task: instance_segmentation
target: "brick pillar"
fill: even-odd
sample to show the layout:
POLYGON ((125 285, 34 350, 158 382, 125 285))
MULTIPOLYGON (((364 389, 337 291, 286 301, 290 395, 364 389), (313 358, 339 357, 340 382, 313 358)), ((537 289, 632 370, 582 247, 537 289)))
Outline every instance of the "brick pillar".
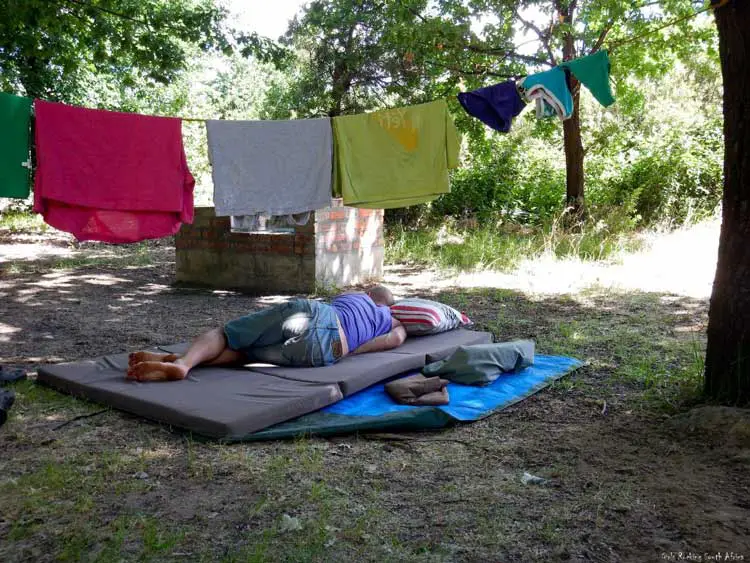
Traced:
POLYGON ((312 293, 317 284, 327 287, 340 287, 380 279, 383 273, 383 210, 360 209, 342 206, 341 200, 333 200, 332 207, 318 210, 306 225, 296 226, 293 233, 231 233, 230 217, 216 217, 212 207, 196 207, 194 223, 190 225, 184 224, 176 236, 176 282, 184 284, 238 290, 256 294, 312 293))
POLYGON ((336 199, 331 207, 316 211, 315 216, 315 276, 317 283, 326 287, 340 287, 381 279, 383 274, 384 243, 383 238, 383 209, 362 209, 343 206, 341 199, 336 199))
POLYGON ((192 225, 184 224, 176 236, 176 279, 178 283, 238 290, 258 294, 297 293, 311 293, 315 287, 315 260, 314 223, 312 219, 304 226, 295 226, 294 233, 231 233, 230 217, 216 217, 212 207, 195 208, 195 218, 192 225))

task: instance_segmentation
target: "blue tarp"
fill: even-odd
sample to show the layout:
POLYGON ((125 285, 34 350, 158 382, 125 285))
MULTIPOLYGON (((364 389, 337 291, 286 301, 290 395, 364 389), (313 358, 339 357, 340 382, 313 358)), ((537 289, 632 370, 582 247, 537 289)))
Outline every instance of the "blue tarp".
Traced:
MULTIPOLYGON (((372 430, 410 430, 439 428, 458 423, 478 420, 509 406, 537 392, 551 383, 583 365, 581 361, 573 358, 561 356, 535 355, 534 365, 519 372, 502 374, 493 384, 482 387, 449 383, 448 388, 450 403, 444 406, 413 406, 396 404, 386 393, 384 386, 387 381, 370 387, 321 410, 246 436, 244 440, 276 439, 308 435, 329 435, 372 430)), ((388 381, 416 373, 408 372, 388 381)))

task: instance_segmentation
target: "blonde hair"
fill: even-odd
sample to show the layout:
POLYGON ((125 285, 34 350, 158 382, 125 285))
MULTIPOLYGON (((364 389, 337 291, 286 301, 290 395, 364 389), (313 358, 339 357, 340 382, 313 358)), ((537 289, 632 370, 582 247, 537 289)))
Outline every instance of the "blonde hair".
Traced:
POLYGON ((370 297, 376 304, 389 306, 393 305, 395 301, 392 292, 387 288, 381 285, 378 285, 368 290, 367 293, 370 297))

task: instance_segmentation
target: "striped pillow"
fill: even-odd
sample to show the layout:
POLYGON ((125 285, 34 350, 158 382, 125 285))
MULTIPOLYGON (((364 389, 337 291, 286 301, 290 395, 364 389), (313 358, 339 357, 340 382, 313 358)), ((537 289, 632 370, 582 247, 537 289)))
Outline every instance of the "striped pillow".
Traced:
POLYGON ((392 316, 403 324, 408 335, 421 335, 436 334, 471 324, 470 320, 466 315, 447 305, 434 301, 416 298, 411 298, 398 301, 390 307, 392 316))

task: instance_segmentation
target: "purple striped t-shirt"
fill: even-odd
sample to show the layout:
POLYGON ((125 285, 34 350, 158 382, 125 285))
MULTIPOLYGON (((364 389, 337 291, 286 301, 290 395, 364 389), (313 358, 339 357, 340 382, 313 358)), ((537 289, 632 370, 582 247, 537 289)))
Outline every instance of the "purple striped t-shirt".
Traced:
POLYGON ((368 295, 361 293, 347 294, 338 296, 332 300, 331 305, 336 311, 347 340, 349 351, 352 352, 364 343, 389 332, 392 326, 391 313, 389 307, 382 305, 376 305, 368 295))

